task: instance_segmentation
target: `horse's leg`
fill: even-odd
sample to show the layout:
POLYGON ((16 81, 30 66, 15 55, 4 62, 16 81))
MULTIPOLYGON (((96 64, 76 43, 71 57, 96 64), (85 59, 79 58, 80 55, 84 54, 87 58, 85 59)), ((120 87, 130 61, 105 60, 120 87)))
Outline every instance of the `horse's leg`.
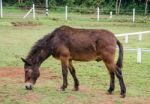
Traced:
POLYGON ((114 91, 115 87, 115 76, 114 72, 110 71, 112 72, 109 72, 110 76, 110 86, 108 90, 109 95, 110 94, 114 91))
POLYGON ((74 80, 74 89, 72 90, 77 91, 78 91, 79 87, 77 86, 79 86, 79 82, 76 76, 76 72, 74 66, 73 68, 72 60, 70 60, 69 63, 69 70, 74 80))
POLYGON ((119 81, 120 86, 121 90, 120 94, 123 99, 125 97, 126 89, 123 78, 122 74, 122 70, 118 67, 116 65, 116 69, 115 73, 119 81))
POLYGON ((65 89, 66 88, 67 88, 68 83, 67 79, 68 71, 68 59, 64 57, 61 57, 61 63, 62 69, 63 83, 61 87, 61 90, 64 91, 65 89))
POLYGON ((115 46, 108 46, 110 47, 106 47, 102 50, 101 51, 101 57, 107 68, 109 72, 110 78, 110 85, 108 89, 108 93, 110 94, 114 91, 115 87, 115 72, 116 68, 115 59, 115 46))
POLYGON ((114 91, 115 87, 115 72, 114 74, 115 64, 113 62, 109 63, 111 62, 104 61, 105 64, 109 72, 110 76, 110 85, 108 91, 109 95, 110 94, 114 91))

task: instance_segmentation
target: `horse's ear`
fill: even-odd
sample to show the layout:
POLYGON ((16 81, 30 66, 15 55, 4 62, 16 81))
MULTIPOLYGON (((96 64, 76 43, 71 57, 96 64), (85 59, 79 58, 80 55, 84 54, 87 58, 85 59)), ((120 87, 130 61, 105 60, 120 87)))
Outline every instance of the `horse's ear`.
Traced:
POLYGON ((28 61, 23 58, 20 59, 25 63, 25 64, 30 65, 28 62, 28 61))
POLYGON ((27 61, 23 58, 21 56, 21 60, 25 63, 27 63, 27 61))

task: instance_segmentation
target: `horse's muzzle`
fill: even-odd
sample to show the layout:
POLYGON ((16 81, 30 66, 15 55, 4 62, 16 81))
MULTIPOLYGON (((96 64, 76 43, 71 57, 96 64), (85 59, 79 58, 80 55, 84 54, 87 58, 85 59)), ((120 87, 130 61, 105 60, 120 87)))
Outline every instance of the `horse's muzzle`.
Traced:
POLYGON ((33 88, 33 84, 28 82, 28 83, 25 84, 25 88, 28 90, 32 90, 33 88))

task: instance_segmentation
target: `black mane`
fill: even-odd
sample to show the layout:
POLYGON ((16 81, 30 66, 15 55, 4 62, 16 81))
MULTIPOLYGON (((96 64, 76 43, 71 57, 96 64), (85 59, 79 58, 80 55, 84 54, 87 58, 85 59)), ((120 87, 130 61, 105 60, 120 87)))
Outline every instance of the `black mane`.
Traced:
MULTIPOLYGON (((36 63, 37 62, 37 58, 42 58, 42 56, 40 54, 42 51, 45 52, 43 51, 48 52, 48 49, 50 52, 50 48, 51 44, 50 46, 50 41, 54 36, 54 32, 50 33, 49 33, 46 35, 41 39, 40 39, 33 45, 26 58, 26 60, 29 60, 33 62, 31 63, 36 63)), ((45 59, 41 60, 41 61, 45 61, 43 60, 45 59)), ((46 59, 48 57, 47 55, 46 59)))

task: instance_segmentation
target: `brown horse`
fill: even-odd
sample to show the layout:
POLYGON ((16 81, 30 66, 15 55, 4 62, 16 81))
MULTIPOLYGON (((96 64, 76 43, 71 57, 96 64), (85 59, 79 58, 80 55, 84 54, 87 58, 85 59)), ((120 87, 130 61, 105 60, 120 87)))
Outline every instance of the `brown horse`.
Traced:
POLYGON ((39 72, 39 68, 43 61, 47 59, 51 55, 55 58, 60 60, 61 62, 62 69, 63 83, 61 87, 61 90, 65 90, 65 88, 67 88, 68 83, 67 78, 68 70, 69 70, 74 80, 74 89, 76 92, 79 88, 79 82, 76 76, 75 68, 73 67, 72 60, 81 61, 87 61, 94 60, 98 61, 102 60, 105 64, 109 72, 110 76, 110 86, 108 90, 110 94, 114 91, 115 85, 115 74, 119 80, 121 91, 121 97, 125 97, 126 89, 123 79, 121 68, 122 68, 123 56, 123 48, 120 42, 116 38, 113 33, 110 32, 106 30, 90 29, 79 29, 66 26, 61 26, 53 31, 53 32, 45 36, 41 39, 37 41, 35 45, 34 45, 26 58, 21 60, 25 63, 24 67, 25 71, 25 80, 26 86, 25 84, 26 89, 31 90, 36 81, 40 74, 39 72), (117 62, 116 64, 114 60, 115 59, 115 55, 116 45, 118 45, 119 49, 119 56, 117 62))

